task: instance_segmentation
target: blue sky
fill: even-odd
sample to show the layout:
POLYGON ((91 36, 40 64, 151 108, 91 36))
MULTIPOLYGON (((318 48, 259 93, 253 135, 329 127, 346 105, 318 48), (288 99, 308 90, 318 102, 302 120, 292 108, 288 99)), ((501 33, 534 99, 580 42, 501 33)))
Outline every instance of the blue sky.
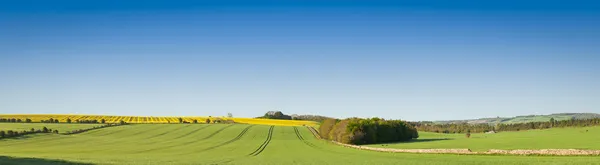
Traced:
POLYGON ((220 116, 232 112, 235 116, 254 117, 270 110, 280 110, 292 114, 314 114, 338 117, 379 117, 410 120, 438 120, 571 112, 600 112, 600 3, 589 1, 490 1, 483 2, 462 1, 287 1, 143 1, 86 1, 25 1, 4 3, 0 8, 0 113, 53 113, 170 116, 220 116))

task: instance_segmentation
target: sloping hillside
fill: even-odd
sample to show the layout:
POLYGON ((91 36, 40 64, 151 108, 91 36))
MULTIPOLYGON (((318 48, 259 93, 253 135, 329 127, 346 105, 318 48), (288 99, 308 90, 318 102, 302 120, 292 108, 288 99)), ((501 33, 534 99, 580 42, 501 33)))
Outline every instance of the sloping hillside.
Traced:
POLYGON ((552 118, 558 121, 562 120, 577 119, 581 119, 600 118, 600 114, 592 113, 556 113, 558 114, 542 115, 532 115, 524 116, 508 117, 486 118, 463 120, 436 121, 433 122, 437 124, 458 123, 481 124, 485 123, 492 124, 502 123, 506 124, 515 123, 536 122, 541 121, 548 121, 552 118))

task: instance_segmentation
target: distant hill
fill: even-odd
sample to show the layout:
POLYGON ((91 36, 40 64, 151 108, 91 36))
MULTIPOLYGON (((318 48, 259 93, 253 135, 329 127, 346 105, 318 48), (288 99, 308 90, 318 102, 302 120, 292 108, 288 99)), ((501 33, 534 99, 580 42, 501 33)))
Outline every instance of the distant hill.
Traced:
POLYGON ((463 120, 455 120, 439 121, 435 121, 432 123, 441 124, 458 123, 481 124, 485 123, 490 124, 494 124, 501 123, 505 124, 518 123, 535 122, 544 121, 548 121, 552 118, 558 121, 562 120, 577 119, 583 119, 600 118, 600 114, 592 113, 556 113, 558 114, 542 115, 530 115, 524 116, 508 117, 486 118, 475 119, 463 120))

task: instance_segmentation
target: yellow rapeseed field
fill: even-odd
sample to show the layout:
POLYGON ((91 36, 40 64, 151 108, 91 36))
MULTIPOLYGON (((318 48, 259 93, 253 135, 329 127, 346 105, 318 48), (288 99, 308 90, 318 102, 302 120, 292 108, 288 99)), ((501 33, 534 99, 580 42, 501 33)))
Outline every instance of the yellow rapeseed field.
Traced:
POLYGON ((180 117, 183 121, 193 123, 194 119, 199 123, 205 123, 207 118, 212 121, 219 120, 231 120, 236 123, 253 124, 268 125, 291 126, 302 126, 300 125, 314 126, 318 124, 312 121, 290 120, 259 119, 251 118, 239 118, 217 117, 197 117, 183 116, 179 117, 175 116, 167 117, 145 116, 115 116, 93 115, 80 115, 58 114, 11 114, 9 115, 0 115, 0 118, 15 119, 21 119, 23 122, 26 119, 30 119, 34 122, 40 122, 43 120, 48 120, 51 118, 57 120, 62 123, 66 122, 69 118, 72 122, 76 122, 78 120, 95 120, 100 121, 104 119, 106 123, 118 123, 122 121, 129 123, 136 123, 140 124, 147 123, 149 124, 154 123, 179 123, 179 119, 180 117))

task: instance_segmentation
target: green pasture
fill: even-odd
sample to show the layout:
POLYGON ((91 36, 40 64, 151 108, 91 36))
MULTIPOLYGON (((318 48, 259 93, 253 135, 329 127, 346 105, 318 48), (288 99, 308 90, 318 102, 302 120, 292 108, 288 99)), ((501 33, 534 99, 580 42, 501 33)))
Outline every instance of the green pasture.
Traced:
POLYGON ((600 127, 582 127, 580 128, 558 128, 539 130, 532 130, 512 132, 501 132, 493 134, 480 133, 472 134, 470 138, 466 138, 466 134, 448 134, 424 132, 419 132, 419 138, 409 142, 386 144, 367 145, 367 146, 387 148, 416 149, 426 149, 445 148, 462 149, 467 148, 476 151, 486 151, 490 149, 600 149, 600 127))
MULTIPOLYGON (((259 164, 269 164, 273 165, 290 164, 312 164, 316 165, 335 164, 343 164, 347 165, 358 164, 459 164, 585 164, 600 164, 600 157, 586 156, 565 156, 561 157, 541 156, 514 156, 480 155, 423 154, 385 153, 359 150, 338 146, 325 141, 316 139, 306 127, 267 126, 263 125, 191 124, 139 124, 99 129, 74 135, 40 134, 32 135, 28 138, 6 139, 0 140, 0 164, 117 164, 259 164)), ((412 143, 394 144, 389 146, 416 145, 419 143, 412 143)), ((422 145, 438 143, 443 141, 418 142, 422 145)), ((423 139, 436 137, 430 134, 422 133, 423 139)), ((470 140, 484 139, 478 133, 470 140)), ((522 134, 529 136, 527 132, 515 132, 513 137, 522 134)), ((506 132, 492 136, 508 136, 506 132)), ((454 135, 453 138, 463 138, 462 135, 454 135)), ((548 146, 554 145, 549 138, 548 146)), ((590 134, 599 129, 594 127, 590 134)), ((458 139, 454 142, 467 143, 458 139)), ((452 143, 452 140, 448 140, 443 143, 452 143)), ((580 144, 573 141, 574 145, 580 144)), ((509 144, 505 143, 497 146, 509 144)))

